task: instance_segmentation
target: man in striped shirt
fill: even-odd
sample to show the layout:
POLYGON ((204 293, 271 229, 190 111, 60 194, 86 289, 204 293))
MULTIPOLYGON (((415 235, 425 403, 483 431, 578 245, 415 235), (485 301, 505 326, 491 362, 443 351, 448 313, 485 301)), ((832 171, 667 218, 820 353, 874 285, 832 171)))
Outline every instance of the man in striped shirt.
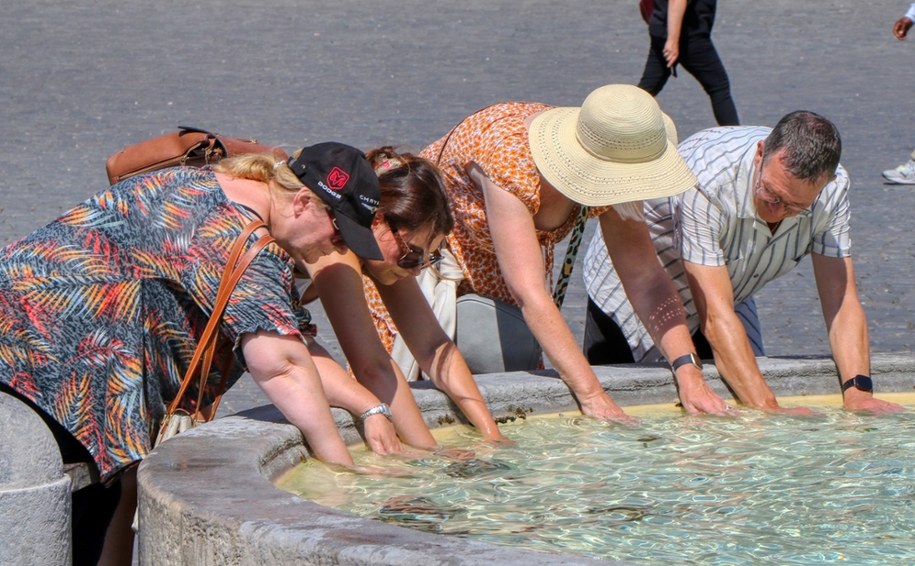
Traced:
MULTIPOLYGON (((697 186, 676 197, 645 202, 644 216, 660 259, 677 286, 687 313, 688 324, 703 358, 713 354, 717 368, 742 403, 750 407, 783 411, 760 371, 754 356, 765 355, 753 296, 763 285, 793 269, 803 257, 810 253, 832 349, 839 372, 845 406, 849 410, 894 411, 902 407, 872 397, 867 321, 856 290, 849 238, 848 175, 839 164, 841 141, 834 124, 812 112, 794 112, 781 119, 775 128, 753 127, 712 128, 695 134, 679 145, 680 153, 699 180, 697 186)), ((592 240, 585 261, 584 277, 589 296, 584 349, 591 364, 661 360, 656 347, 632 309, 600 236, 592 240)), ((686 356, 681 363, 698 363, 698 357, 686 356)))

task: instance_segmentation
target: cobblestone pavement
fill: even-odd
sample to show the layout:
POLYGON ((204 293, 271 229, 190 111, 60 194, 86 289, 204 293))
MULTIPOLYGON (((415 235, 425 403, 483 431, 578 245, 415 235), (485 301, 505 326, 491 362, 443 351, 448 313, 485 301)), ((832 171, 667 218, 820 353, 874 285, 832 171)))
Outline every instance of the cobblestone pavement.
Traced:
MULTIPOLYGON (((635 2, 467 0, 458 4, 405 0, 349 1, 233 0, 197 2, 87 0, 83 2, 34 1, 5 3, 0 25, 0 246, 15 240, 105 186, 104 160, 120 147, 184 124, 296 146, 333 139, 366 148, 387 143, 415 150, 438 137, 462 117, 480 107, 500 100, 534 100, 560 105, 578 105, 593 88, 609 82, 638 82, 649 41, 635 2)), ((821 5, 790 0, 721 0, 714 38, 727 68, 743 123, 771 125, 786 112, 802 108, 817 111, 835 120, 845 140, 844 163, 853 178, 853 230, 858 283, 869 316, 873 351, 912 351, 915 295, 910 280, 915 261, 915 242, 910 227, 915 189, 883 185, 880 172, 906 160, 915 142, 912 124, 915 44, 894 40, 889 29, 909 3, 902 0, 839 0, 821 5)), ((770 355, 826 354, 829 350, 808 259, 801 268, 770 285, 758 299, 770 355)), ((682 137, 713 124, 708 98, 686 73, 671 81, 658 98, 663 108, 677 121, 682 137)), ((575 333, 581 336, 584 298, 580 280, 575 277, 564 310, 575 333)), ((225 412, 263 402, 252 386, 242 384, 227 397, 225 412)), ((323 335, 331 350, 339 355, 328 329, 323 335)))

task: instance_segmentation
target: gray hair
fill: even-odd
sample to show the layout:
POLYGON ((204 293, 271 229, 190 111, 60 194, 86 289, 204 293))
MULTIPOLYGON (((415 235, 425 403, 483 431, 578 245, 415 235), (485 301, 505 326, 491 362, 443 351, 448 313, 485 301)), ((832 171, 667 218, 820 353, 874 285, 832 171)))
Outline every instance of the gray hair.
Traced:
POLYGON ((835 175, 841 155, 841 138, 835 125, 827 119, 813 112, 807 111, 795 111, 784 116, 775 126, 764 142, 762 160, 764 161, 784 148, 783 162, 793 176, 806 181, 819 181, 825 175, 830 178, 835 175))

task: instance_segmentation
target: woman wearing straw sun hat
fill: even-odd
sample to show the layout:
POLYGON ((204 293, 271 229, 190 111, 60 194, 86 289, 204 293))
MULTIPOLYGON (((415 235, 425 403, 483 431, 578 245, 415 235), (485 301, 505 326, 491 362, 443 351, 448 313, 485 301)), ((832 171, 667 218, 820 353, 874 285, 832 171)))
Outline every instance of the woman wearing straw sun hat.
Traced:
MULTIPOLYGON (((563 380, 572 389, 585 415, 609 419, 624 418, 623 410, 605 393, 551 296, 554 246, 568 236, 585 206, 587 218, 597 217, 611 258, 620 273, 630 300, 671 363, 694 352, 677 291, 660 265, 641 215, 641 200, 679 194, 694 185, 696 179, 676 152, 676 129, 651 96, 632 85, 607 85, 592 91, 580 108, 518 102, 499 103, 474 113, 421 153, 440 165, 455 221, 454 231, 447 237, 447 248, 464 278, 457 284, 457 296, 474 293, 519 306, 525 323, 563 380)), ((678 363, 675 372, 682 398, 692 401, 683 407, 690 412, 725 412, 725 403, 707 386, 697 365, 678 363)), ((395 329, 377 301, 370 301, 381 333, 392 346, 395 329)))

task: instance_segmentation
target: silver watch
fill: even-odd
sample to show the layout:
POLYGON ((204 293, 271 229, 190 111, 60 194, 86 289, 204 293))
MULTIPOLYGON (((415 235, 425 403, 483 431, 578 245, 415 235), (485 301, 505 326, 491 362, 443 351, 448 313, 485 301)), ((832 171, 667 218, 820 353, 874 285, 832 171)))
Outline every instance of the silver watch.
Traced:
POLYGON ((363 421, 369 417, 377 414, 381 414, 385 416, 388 420, 392 420, 392 413, 389 406, 385 403, 382 403, 363 412, 358 418, 361 421, 363 421))

